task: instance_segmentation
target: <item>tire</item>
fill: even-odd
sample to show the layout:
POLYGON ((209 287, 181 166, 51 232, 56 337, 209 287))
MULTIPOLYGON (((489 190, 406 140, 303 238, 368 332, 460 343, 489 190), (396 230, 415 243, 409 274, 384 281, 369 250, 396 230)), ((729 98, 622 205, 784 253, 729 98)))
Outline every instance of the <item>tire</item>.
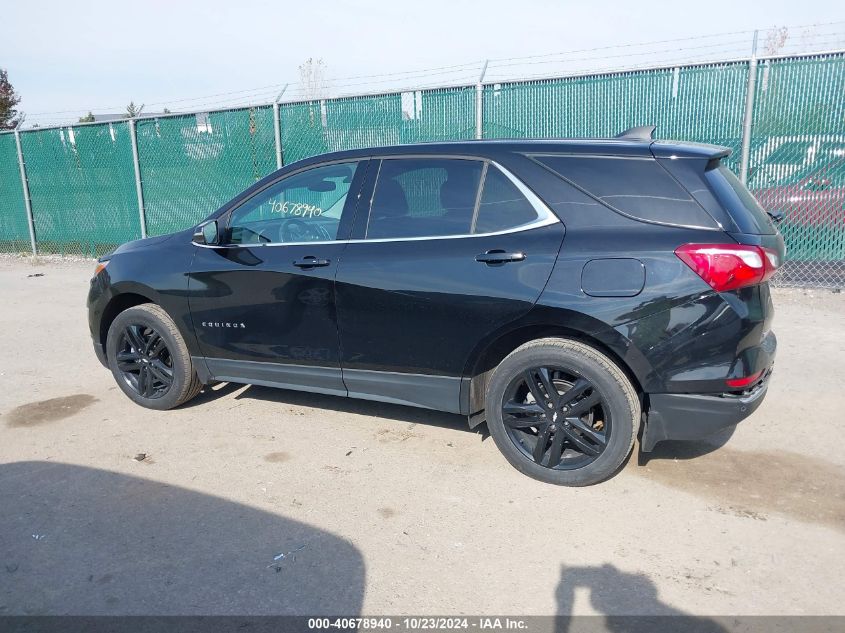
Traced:
POLYGON ((537 480, 563 486, 585 486, 601 482, 617 472, 630 453, 638 430, 641 408, 637 392, 624 372, 608 357, 589 345, 570 339, 546 338, 529 342, 516 349, 502 361, 491 376, 486 396, 486 417, 490 433, 500 451, 516 469, 537 480), (533 378, 533 390, 529 383, 529 378, 533 378))
POLYGON ((159 410, 167 410, 183 404, 198 395, 203 386, 196 374, 186 345, 174 322, 162 308, 151 303, 136 306, 119 313, 110 326, 107 334, 106 353, 109 367, 119 387, 132 400, 143 407, 159 410), (169 373, 171 381, 168 386, 166 378, 169 373), (149 352, 140 349, 150 346, 149 352))

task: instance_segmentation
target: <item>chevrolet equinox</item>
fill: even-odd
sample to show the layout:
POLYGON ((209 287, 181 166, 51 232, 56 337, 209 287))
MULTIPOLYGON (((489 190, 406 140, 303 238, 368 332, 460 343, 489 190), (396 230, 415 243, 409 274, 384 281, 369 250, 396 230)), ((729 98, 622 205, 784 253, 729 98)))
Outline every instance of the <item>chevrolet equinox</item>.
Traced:
POLYGON ((770 217, 722 161, 731 151, 717 146, 653 140, 651 126, 630 130, 613 139, 472 141, 433 143, 341 151, 298 161, 259 181, 191 229, 124 244, 99 260, 88 298, 89 321, 96 354, 128 397, 145 408, 169 409, 189 401, 206 385, 221 380, 417 406, 466 415, 471 428, 485 421, 497 447, 515 468, 536 479, 562 485, 589 485, 613 475, 626 460, 639 433, 644 453, 665 439, 699 439, 736 424, 757 409, 766 392, 776 350, 769 279, 784 258, 784 244, 770 217))

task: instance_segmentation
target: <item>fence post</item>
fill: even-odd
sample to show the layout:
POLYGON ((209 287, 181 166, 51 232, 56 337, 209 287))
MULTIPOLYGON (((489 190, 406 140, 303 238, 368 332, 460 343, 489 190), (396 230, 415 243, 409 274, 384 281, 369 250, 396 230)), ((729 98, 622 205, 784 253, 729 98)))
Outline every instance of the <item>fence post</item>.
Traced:
POLYGON ((36 241, 33 216, 27 176, 20 137, 20 126, 23 122, 23 117, 14 130, 20 172, 27 216, 28 226, 31 244, 31 248, 33 256, 37 255, 36 241))
POLYGON ((489 60, 485 60, 479 79, 476 85, 476 100, 475 104, 476 108, 476 122, 475 139, 483 139, 483 82, 488 66, 489 60))
POLYGON ((147 237, 147 230, 144 205, 143 193, 140 170, 138 149, 137 146, 136 121, 133 117, 129 122, 131 143, 135 181, 139 215, 139 219, 142 239, 147 237))
POLYGON ((288 87, 287 83, 274 100, 273 105, 274 128, 274 132, 276 156, 276 166, 279 170, 283 165, 283 158, 281 138, 280 113, 280 106, 279 102, 288 87))
POLYGON ((743 184, 747 184, 747 180, 750 158, 750 148, 755 88, 756 84, 758 31, 755 29, 753 39, 752 52, 748 67, 748 76, 746 90, 745 110, 743 119, 741 152, 740 163, 740 180, 743 184))

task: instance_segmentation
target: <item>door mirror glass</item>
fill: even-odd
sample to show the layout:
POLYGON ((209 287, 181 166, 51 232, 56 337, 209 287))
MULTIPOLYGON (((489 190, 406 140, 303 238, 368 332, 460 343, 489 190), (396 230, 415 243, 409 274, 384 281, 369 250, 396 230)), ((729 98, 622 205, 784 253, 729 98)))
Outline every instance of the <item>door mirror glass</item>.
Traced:
POLYGON ((215 245, 219 244, 219 233, 217 220, 211 220, 198 227, 193 236, 193 241, 198 244, 207 245, 215 245))

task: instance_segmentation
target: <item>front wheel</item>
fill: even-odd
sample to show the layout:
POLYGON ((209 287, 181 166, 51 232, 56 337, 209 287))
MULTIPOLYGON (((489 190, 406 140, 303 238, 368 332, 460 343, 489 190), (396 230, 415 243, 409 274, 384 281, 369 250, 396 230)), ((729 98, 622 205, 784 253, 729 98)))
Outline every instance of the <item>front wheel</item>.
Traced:
POLYGON ((195 397, 203 388, 193 368, 189 352, 174 322, 162 308, 154 304, 142 304, 123 311, 113 321, 108 330, 106 348, 108 364, 118 385, 125 394, 136 403, 147 408, 162 410, 173 408, 195 397))
POLYGON ((486 398, 486 416, 490 433, 499 449, 514 467, 533 478, 558 485, 583 486, 600 482, 615 473, 630 453, 640 420, 640 403, 636 391, 625 373, 608 357, 589 345, 569 339, 547 338, 526 343, 504 359, 492 374, 486 398))

